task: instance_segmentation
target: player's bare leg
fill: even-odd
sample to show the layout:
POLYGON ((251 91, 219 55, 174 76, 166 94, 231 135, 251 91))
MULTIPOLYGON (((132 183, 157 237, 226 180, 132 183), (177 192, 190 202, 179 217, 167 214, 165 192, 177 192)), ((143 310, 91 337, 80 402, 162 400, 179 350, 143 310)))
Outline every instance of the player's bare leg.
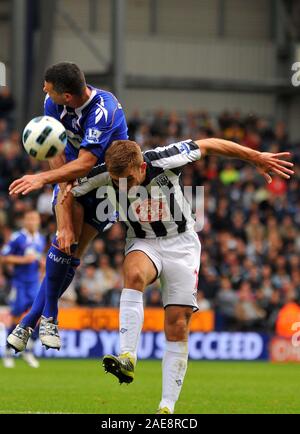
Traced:
POLYGON ((124 275, 124 288, 121 295, 119 318, 120 346, 120 354, 118 357, 111 355, 104 356, 103 361, 103 366, 106 372, 112 373, 119 379, 120 383, 124 382, 129 383, 133 381, 134 377, 134 372, 137 356, 137 350, 144 319, 143 296, 143 292, 147 285, 156 279, 157 275, 156 269, 152 262, 147 255, 140 251, 133 251, 126 256, 123 267, 124 275))
POLYGON ((177 401, 181 390, 187 368, 188 352, 188 341, 189 325, 193 311, 192 307, 184 306, 173 306, 171 305, 166 307, 165 312, 165 326, 166 346, 162 364, 162 397, 157 414, 158 413, 173 413, 176 401, 177 401))
POLYGON ((97 236, 99 232, 95 228, 90 225, 86 223, 84 223, 82 229, 79 239, 78 245, 76 250, 73 256, 79 259, 82 257, 86 250, 90 242, 97 236))

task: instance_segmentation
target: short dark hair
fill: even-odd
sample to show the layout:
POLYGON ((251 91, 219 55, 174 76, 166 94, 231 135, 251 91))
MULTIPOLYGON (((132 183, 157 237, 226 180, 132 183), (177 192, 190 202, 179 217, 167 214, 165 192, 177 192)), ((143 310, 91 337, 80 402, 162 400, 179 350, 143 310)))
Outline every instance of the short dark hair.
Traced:
POLYGON ((66 92, 71 94, 81 96, 86 86, 85 76, 78 66, 74 63, 70 62, 60 62, 49 67, 45 72, 44 77, 45 81, 52 83, 55 91, 59 93, 63 93, 66 92))

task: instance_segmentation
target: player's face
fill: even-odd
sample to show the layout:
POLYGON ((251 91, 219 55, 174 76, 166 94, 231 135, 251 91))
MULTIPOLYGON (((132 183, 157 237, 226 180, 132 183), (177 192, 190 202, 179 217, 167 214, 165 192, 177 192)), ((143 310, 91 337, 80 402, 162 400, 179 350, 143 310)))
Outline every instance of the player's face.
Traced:
POLYGON ((40 224, 40 216, 37 212, 33 211, 31 212, 26 213, 24 219, 24 225, 25 229, 32 233, 33 233, 39 230, 40 224))
POLYGON ((114 175, 115 174, 110 174, 111 178, 113 182, 118 188, 122 189, 122 184, 122 179, 126 179, 126 183, 123 184, 123 185, 127 186, 127 191, 131 188, 135 186, 141 185, 144 180, 145 180, 147 163, 143 162, 140 166, 130 168, 120 176, 114 175))
POLYGON ((58 93, 58 92, 54 90, 53 85, 52 83, 45 81, 44 80, 44 84, 43 91, 48 94, 54 103, 60 105, 68 105, 71 101, 72 99, 72 95, 68 93, 58 93))

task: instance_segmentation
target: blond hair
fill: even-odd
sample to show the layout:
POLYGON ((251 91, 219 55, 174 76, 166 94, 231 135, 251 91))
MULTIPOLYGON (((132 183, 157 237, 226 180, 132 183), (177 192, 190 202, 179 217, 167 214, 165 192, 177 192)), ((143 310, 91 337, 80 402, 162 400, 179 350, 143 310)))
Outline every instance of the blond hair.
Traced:
POLYGON ((140 147, 136 142, 128 140, 118 140, 113 142, 106 152, 105 155, 105 161, 108 171, 116 175, 122 175, 128 168, 137 167, 143 162, 143 158, 140 147))

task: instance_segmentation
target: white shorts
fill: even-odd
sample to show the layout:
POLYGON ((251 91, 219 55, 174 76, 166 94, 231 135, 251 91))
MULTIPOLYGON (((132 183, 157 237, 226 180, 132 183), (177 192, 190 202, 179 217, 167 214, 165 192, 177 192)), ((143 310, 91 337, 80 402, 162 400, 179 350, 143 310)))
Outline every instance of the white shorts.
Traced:
POLYGON ((161 281, 162 291, 163 306, 174 305, 192 306, 194 311, 198 310, 197 297, 198 274, 200 265, 201 244, 195 231, 188 231, 176 236, 168 237, 161 237, 154 239, 131 238, 126 240, 125 255, 133 251, 142 251, 149 257, 154 264, 161 281))

